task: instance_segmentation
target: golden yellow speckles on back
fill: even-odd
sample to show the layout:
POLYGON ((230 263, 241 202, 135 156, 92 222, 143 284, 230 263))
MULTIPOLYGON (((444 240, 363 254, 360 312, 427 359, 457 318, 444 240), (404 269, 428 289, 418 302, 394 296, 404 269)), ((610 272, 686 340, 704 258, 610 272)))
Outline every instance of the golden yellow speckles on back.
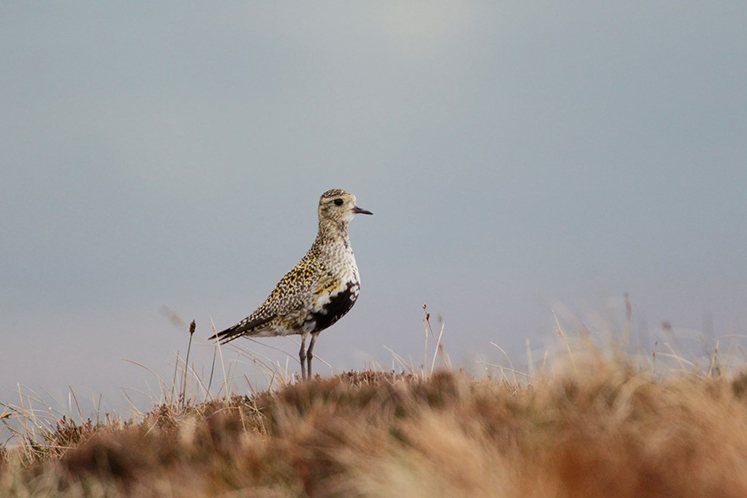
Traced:
POLYGON ((355 214, 373 214, 356 206, 354 195, 342 189, 333 189, 325 192, 320 198, 318 208, 319 225, 316 239, 305 255, 297 265, 283 276, 265 301, 251 314, 243 320, 213 336, 222 344, 242 336, 264 337, 282 335, 298 334, 302 336, 300 357, 303 376, 311 375, 311 362, 314 343, 318 334, 344 316, 357 300, 360 286, 360 280, 347 229, 355 214), (305 351, 305 339, 311 333, 310 347, 305 351), (303 370, 308 357, 308 371, 303 370))
POLYGON ((310 286, 314 281, 319 272, 319 261, 310 260, 305 257, 302 261, 287 273, 285 275, 275 287, 265 301, 249 318, 255 319, 259 317, 277 313, 282 310, 287 300, 302 293, 304 288, 310 286))

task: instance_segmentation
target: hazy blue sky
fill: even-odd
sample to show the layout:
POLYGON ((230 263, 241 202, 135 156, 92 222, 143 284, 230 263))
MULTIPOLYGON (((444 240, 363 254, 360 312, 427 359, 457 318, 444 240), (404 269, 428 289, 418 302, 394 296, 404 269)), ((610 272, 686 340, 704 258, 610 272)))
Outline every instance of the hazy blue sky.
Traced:
MULTIPOLYGON (((422 356, 422 304, 445 318, 445 350, 462 364, 502 360, 491 340, 522 358, 526 338, 539 348, 553 334, 552 312, 560 304, 578 317, 620 317, 623 292, 630 292, 635 322, 655 339, 663 319, 683 333, 702 330, 704 317, 711 316, 715 335, 747 334, 747 2, 288 2, 80 2, 48 3, 3 1, 0 10, 0 401, 12 401, 16 383, 61 394, 71 385, 81 393, 105 393, 112 406, 121 402, 120 388, 142 389, 154 377, 122 358, 140 363, 169 379, 176 351, 186 349, 186 331, 176 329, 158 310, 164 305, 198 326, 195 364, 208 368, 212 352, 207 340, 210 318, 221 329, 248 315, 267 295, 277 280, 302 256, 315 236, 317 197, 328 188, 350 189, 375 216, 355 219, 350 232, 362 276, 362 294, 352 313, 320 337, 317 353, 338 368, 361 368, 367 360, 392 365, 387 347, 415 361, 422 356)), ((262 341, 289 352, 295 360, 297 348, 288 338, 262 341)), ((247 342, 255 350, 281 359, 273 350, 247 342)), ((238 369, 251 377, 258 367, 244 363, 238 369)))

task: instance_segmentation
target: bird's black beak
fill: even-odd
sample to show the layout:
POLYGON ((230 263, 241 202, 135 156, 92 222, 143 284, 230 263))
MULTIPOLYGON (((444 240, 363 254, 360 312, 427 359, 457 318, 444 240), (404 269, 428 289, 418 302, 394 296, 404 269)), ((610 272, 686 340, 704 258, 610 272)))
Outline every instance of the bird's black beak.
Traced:
POLYGON ((352 209, 355 214, 362 214, 373 215, 373 213, 369 211, 358 207, 359 206, 354 206, 353 209, 352 209))

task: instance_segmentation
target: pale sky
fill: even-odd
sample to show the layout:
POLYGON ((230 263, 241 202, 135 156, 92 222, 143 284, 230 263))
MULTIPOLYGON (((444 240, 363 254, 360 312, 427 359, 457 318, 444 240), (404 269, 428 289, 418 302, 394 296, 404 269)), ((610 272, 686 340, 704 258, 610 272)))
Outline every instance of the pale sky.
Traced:
MULTIPOLYGON (((17 403, 17 383, 62 397, 70 385, 85 398, 102 392, 108 407, 125 407, 121 389, 144 390, 156 384, 154 375, 124 360, 140 363, 170 382, 176 351, 186 350, 186 330, 176 329, 159 311, 164 305, 199 327, 193 356, 197 369, 209 369, 213 351, 207 340, 211 317, 220 330, 247 316, 306 251, 315 236, 317 197, 328 188, 349 189, 374 216, 353 220, 351 236, 362 278, 361 297, 350 314, 319 337, 316 353, 336 368, 361 368, 372 361, 391 367, 393 351, 417 364, 423 354, 422 304, 445 319, 444 348, 456 363, 478 371, 477 361, 504 362, 493 341, 523 363, 527 339, 538 350, 553 339, 553 310, 578 317, 601 336, 606 323, 621 324, 624 292, 630 293, 634 324, 652 348, 666 319, 681 336, 697 337, 707 327, 718 337, 747 335, 747 2, 670 2, 213 2, 41 3, 5 1, 0 12, 0 401, 17 403)), ((295 362, 298 347, 289 339, 263 339, 261 344, 285 350, 295 362)), ((276 359, 284 355, 247 341, 244 345, 276 359)), ((258 366, 242 362, 237 371, 253 379, 258 366)))

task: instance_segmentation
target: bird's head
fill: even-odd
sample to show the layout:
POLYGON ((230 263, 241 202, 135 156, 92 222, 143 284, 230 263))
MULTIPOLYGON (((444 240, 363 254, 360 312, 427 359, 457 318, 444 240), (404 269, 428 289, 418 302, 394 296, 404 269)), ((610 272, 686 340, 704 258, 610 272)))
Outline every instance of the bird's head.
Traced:
POLYGON ((373 213, 364 209, 359 208, 356 204, 356 197, 351 193, 341 189, 331 189, 322 194, 320 199, 318 211, 320 224, 330 223, 339 226, 346 226, 353 218, 357 214, 365 214, 372 215, 373 213))

